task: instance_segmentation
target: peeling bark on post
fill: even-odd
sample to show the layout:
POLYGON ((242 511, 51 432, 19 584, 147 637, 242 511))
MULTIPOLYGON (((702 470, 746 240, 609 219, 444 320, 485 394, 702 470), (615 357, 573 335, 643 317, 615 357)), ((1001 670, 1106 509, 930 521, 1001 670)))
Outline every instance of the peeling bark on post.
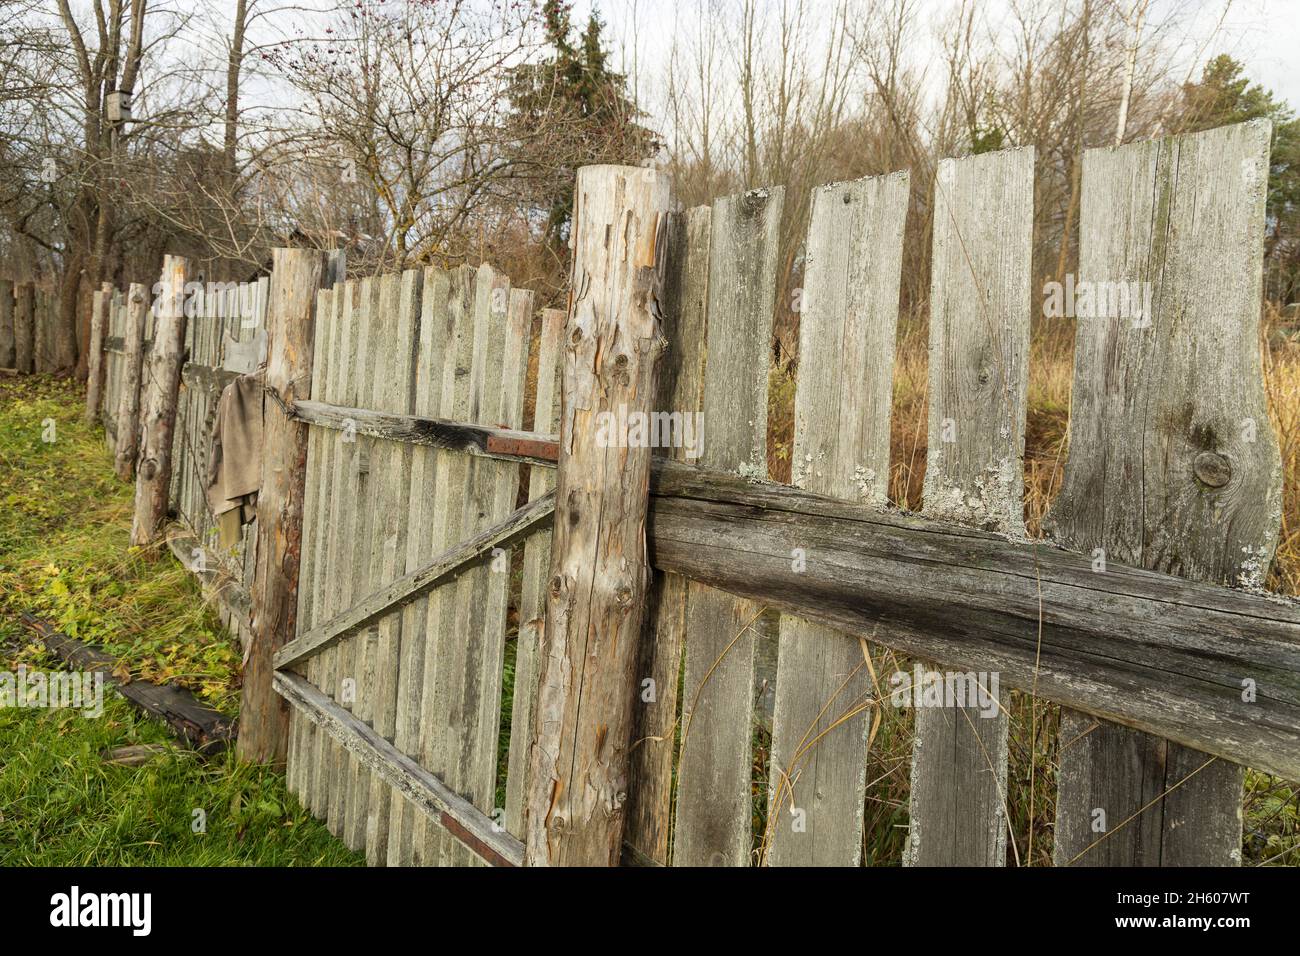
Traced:
POLYGON ((88 373, 85 418, 86 424, 94 424, 98 418, 103 395, 104 375, 103 370, 104 364, 103 347, 112 291, 111 284, 105 283, 102 291, 93 294, 91 326, 88 354, 88 373))
POLYGON ((166 519, 178 394, 183 360, 185 333, 185 287, 188 277, 188 262, 184 257, 166 256, 164 262, 162 282, 163 296, 158 305, 153 343, 149 358, 149 371, 142 403, 142 414, 131 544, 137 546, 153 544, 159 537, 166 519))
POLYGON ((243 760, 260 763, 281 763, 285 760, 289 723, 287 705, 273 688, 275 651, 295 636, 307 448, 308 426, 291 419, 285 411, 296 401, 310 398, 316 301, 327 266, 323 253, 304 249, 275 249, 267 319, 267 361, 265 384, 269 394, 264 402, 262 479, 257 508, 256 570, 252 588, 252 642, 244 672, 237 755, 243 760))
POLYGON ((121 368, 122 379, 119 387, 120 397, 115 419, 116 434, 115 457, 115 472, 122 481, 132 481, 138 451, 141 397, 141 381, 144 352, 143 346, 148 307, 147 291, 143 285, 133 283, 129 288, 124 335, 124 352, 121 368))
POLYGON ((540 678, 527 806, 526 859, 529 865, 618 865, 622 842, 635 671, 649 570, 644 544, 651 448, 626 446, 608 427, 609 420, 649 412, 656 392, 656 368, 663 345, 659 309, 664 270, 663 240, 671 203, 671 179, 655 170, 597 165, 578 172, 573 237, 573 279, 563 372, 563 401, 555 531, 545 627, 540 646, 540 678))

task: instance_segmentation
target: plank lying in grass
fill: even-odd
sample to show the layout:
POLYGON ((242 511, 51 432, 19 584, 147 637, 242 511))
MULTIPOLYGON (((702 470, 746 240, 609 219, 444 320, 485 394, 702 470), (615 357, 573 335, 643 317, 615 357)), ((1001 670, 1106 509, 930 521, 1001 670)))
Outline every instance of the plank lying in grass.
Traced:
POLYGON ((103 671, 105 682, 116 689, 118 693, 144 712, 162 718, 189 747, 207 756, 221 752, 235 739, 236 733, 233 721, 201 703, 186 689, 170 685, 159 685, 140 680, 123 683, 113 676, 114 658, 95 647, 76 640, 58 631, 43 621, 24 613, 22 619, 25 626, 41 639, 47 648, 71 667, 84 671, 103 671))
POLYGON ((856 635, 871 636, 901 651, 954 668, 999 673, 1003 683, 1288 779, 1300 779, 1300 603, 1219 587, 1114 564, 1094 574, 1090 558, 1043 543, 1026 543, 907 515, 845 504, 784 486, 760 484, 677 465, 662 465, 653 478, 648 540, 653 565, 856 635), (794 548, 805 553, 806 571, 793 571, 794 548))

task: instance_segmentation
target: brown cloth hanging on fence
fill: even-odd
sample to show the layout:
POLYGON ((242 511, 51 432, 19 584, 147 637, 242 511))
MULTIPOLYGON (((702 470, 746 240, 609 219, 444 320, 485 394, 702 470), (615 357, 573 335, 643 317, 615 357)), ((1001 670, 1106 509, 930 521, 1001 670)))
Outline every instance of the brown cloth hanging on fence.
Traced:
POLYGON ((226 386, 219 399, 212 436, 205 490, 208 505, 217 522, 220 548, 229 549, 237 545, 242 526, 251 522, 255 517, 257 497, 261 482, 264 380, 261 370, 255 373, 241 376, 226 386))

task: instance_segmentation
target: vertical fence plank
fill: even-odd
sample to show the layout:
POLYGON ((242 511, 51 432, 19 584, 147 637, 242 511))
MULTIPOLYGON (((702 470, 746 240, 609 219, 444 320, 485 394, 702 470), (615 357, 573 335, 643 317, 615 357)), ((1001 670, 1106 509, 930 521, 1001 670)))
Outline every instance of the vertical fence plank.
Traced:
MULTIPOLYGON (((483 622, 484 567, 474 567, 437 589, 429 605, 437 607, 437 618, 432 617, 434 659, 426 658, 426 678, 432 663, 432 681, 425 680, 424 697, 426 722, 423 728, 423 765, 455 790, 470 787, 461 776, 461 752, 476 748, 474 715, 466 712, 466 692, 477 657, 483 622)), ((506 348, 506 327, 509 279, 485 265, 479 268, 475 281, 473 324, 465 389, 465 421, 488 422, 500 411, 498 394, 506 348)), ((441 526, 447 547, 471 535, 489 508, 487 462, 459 456, 464 459, 453 463, 454 477, 440 483, 440 507, 447 513, 441 526)), ((430 866, 457 856, 454 839, 437 828, 426 826, 423 863, 430 866)))
POLYGON ((656 396, 657 368, 664 343, 658 315, 666 264, 666 229, 672 201, 671 178, 654 170, 596 165, 579 170, 575 190, 571 295, 563 376, 563 399, 550 586, 541 651, 536 723, 527 801, 526 860, 531 865, 618 865, 622 849, 636 663, 650 573, 644 540, 651 458, 649 443, 612 435, 608 419, 649 414, 656 396))
MULTIPOLYGON (((320 525, 317 546, 318 553, 314 587, 318 618, 323 622, 341 610, 334 585, 341 548, 337 531, 342 518, 341 462, 347 451, 346 432, 331 432, 322 438, 320 525)), ((323 401, 339 405, 348 372, 348 358, 351 353, 349 333, 356 282, 337 284, 331 294, 329 319, 333 332, 330 338, 323 401)), ((328 815, 330 738, 323 729, 311 728, 309 804, 314 815, 325 821, 328 815)), ((308 679, 324 693, 333 694, 335 649, 330 647, 308 661, 308 679)))
MULTIPOLYGON (((762 607, 692 581, 688 586, 682 723, 673 860, 676 865, 748 866, 751 848, 754 629, 762 607)), ((778 262, 778 238, 784 197, 781 189, 721 199, 714 204, 711 220, 707 326, 707 362, 704 377, 703 414, 705 437, 701 465, 766 479, 767 387, 778 262)))
MULTIPOLYGON (((1258 342, 1265 193, 1269 172, 1270 124, 1258 121, 1183 137, 1085 153, 1083 175, 1080 283, 1136 283, 1140 303, 1150 289, 1150 309, 1078 321, 1070 454, 1063 488, 1048 523, 1058 541, 1097 558, 1224 584, 1261 586, 1275 547, 1280 521, 1280 459, 1265 400, 1258 342)), ((1138 866, 1221 866, 1241 863, 1243 772, 1241 767, 1162 739, 1068 710, 1063 713, 1054 860, 1059 865, 1138 866)))
MULTIPOLYGON (((881 506, 887 502, 894 350, 898 318, 904 224, 909 196, 909 175, 897 174, 815 189, 808 238, 800 327, 800 362, 795 407, 793 479, 797 486, 829 496, 881 506)), ((780 622, 765 860, 769 865, 856 866, 861 862, 866 766, 873 686, 860 641, 786 614, 780 622)))
MULTIPOLYGON (((529 756, 533 735, 538 673, 537 658, 540 632, 544 624, 546 587, 549 575, 551 532, 543 529, 529 537, 524 548, 506 789, 505 823, 508 832, 522 839, 529 756)), ((559 363, 562 352, 566 312, 558 309, 543 310, 537 364, 535 412, 531 430, 545 434, 554 434, 559 427, 559 363)), ((529 501, 535 501, 549 493, 555 487, 555 471, 549 468, 535 467, 530 470, 529 501)))
POLYGON ((124 315, 119 306, 119 315, 124 318, 123 335, 124 341, 121 359, 115 424, 116 428, 115 467, 118 477, 124 481, 133 480, 138 446, 146 316, 149 310, 149 302, 146 287, 134 282, 129 289, 124 315))
MULTIPOLYGON (((449 351, 440 404, 443 418, 467 422, 472 411, 472 376, 478 327, 487 328, 493 271, 485 266, 477 271, 465 266, 453 273, 448 305, 453 328, 448 344, 449 351)), ((441 659, 446 653, 441 644, 458 640, 458 622, 455 617, 455 583, 446 583, 430 592, 426 604, 424 667, 420 693, 419 744, 420 763, 428 769, 434 763, 439 745, 437 735, 443 731, 437 722, 440 702, 435 693, 441 659)), ((435 484, 438 498, 430 533, 434 554, 441 553, 461 539, 462 507, 470 474, 467 456, 445 452, 437 457, 435 484)), ((411 842, 412 862, 423 866, 437 863, 441 835, 423 813, 417 813, 412 822, 411 842)))
POLYGON ((19 373, 31 374, 35 371, 34 362, 35 334, 35 295, 33 285, 29 282, 17 283, 15 290, 15 316, 14 320, 15 354, 15 368, 19 373))
MULTIPOLYGON (((376 467, 379 483, 377 495, 380 535, 373 558, 379 575, 375 587, 390 582, 405 572, 413 448, 405 443, 382 442, 376 467)), ((381 360, 382 382, 376 408, 397 413, 413 413, 416 387, 416 364, 420 335, 422 272, 413 270, 392 279, 398 286, 394 309, 394 329, 381 360)), ((377 732, 387 739, 394 739, 403 611, 390 612, 379 623, 373 664, 374 679, 366 715, 377 732)), ((380 777, 372 775, 369 784, 365 843, 368 863, 373 866, 387 864, 391 789, 380 777)))
MULTIPOLYGON (((625 842, 649 859, 664 865, 668 863, 671 825, 673 766, 685 622, 687 582, 682 576, 655 572, 647 601, 648 612, 641 640, 638 668, 639 692, 634 708, 625 842)), ((655 410, 681 413, 683 419, 700 411, 708 289, 711 207, 702 206, 673 217, 670 228, 664 298, 666 350, 661 362, 655 410)), ((682 462, 688 460, 688 448, 674 447, 656 452, 682 462)), ((692 423, 692 438, 698 442, 703 436, 692 423)))
MULTIPOLYGON (((369 535, 373 517, 370 464, 374 438, 357 435, 349 444, 349 457, 342 487, 348 499, 341 528, 343 555, 335 587, 339 592, 341 610, 365 594, 369 568, 369 535)), ((375 388, 375 352, 384 325, 378 308, 382 281, 373 277, 362 278, 352 324, 355 335, 350 358, 351 366, 346 404, 352 407, 370 407, 375 388)), ((330 822, 349 849, 362 850, 359 840, 364 840, 364 824, 359 832, 348 814, 349 804, 355 805, 356 762, 350 752, 332 740, 330 822)), ((335 700, 347 710, 355 712, 363 644, 370 630, 365 629, 336 645, 335 700)))
POLYGON ((136 473, 135 507, 130 543, 137 546, 153 544, 161 533, 166 517, 170 485, 173 438, 186 323, 184 298, 189 271, 188 261, 183 257, 167 256, 164 262, 162 299, 156 309, 158 313, 141 403, 140 439, 136 473))
POLYGON ((242 759, 257 762, 282 762, 285 758, 288 729, 287 704, 273 691, 273 653, 295 636, 302 533, 302 515, 308 427, 289 418, 285 407, 310 396, 316 301, 324 269, 323 256, 310 249, 277 249, 274 253, 274 283, 268 315, 268 357, 264 382, 268 393, 264 406, 262 479, 257 506, 258 559, 252 592, 253 643, 246 656, 242 689, 238 754, 242 759))
MULTIPOLYGON (((439 644, 445 656, 440 662, 435 692, 442 705, 438 753, 430 769, 452 789, 468 797, 481 811, 493 813, 499 738, 501 682, 510 571, 509 553, 503 551, 489 563, 466 568, 455 583, 455 614, 465 638, 439 644)), ((522 415, 522 390, 527 367, 528 333, 532 309, 532 293, 510 289, 507 277, 496 273, 491 287, 486 341, 476 341, 473 393, 478 407, 471 410, 471 421, 519 428, 522 415)), ((478 459, 471 461, 461 534, 463 539, 500 522, 514 510, 520 477, 517 464, 478 459)), ((468 865, 477 860, 459 841, 444 833, 438 865, 447 866, 468 865)))
MULTIPOLYGON (((1028 350, 1031 301, 1034 151, 1029 147, 941 162, 936 179, 931 293, 928 448, 923 511, 928 517, 1023 537, 1023 457, 1028 375, 1028 350)), ((971 701, 915 709, 908 841, 904 855, 905 865, 1002 866, 1006 856, 1007 715, 1000 702, 991 710, 971 701)))
MULTIPOLYGON (((466 321, 468 297, 472 295, 471 272, 465 268, 452 273, 432 268, 425 271, 419 327, 418 358, 415 371, 414 413, 428 418, 441 416, 446 386, 455 371, 457 326, 466 321)), ((428 634, 428 598, 421 598, 403 607, 393 744, 404 754, 418 759, 428 634)), ((440 496, 438 481, 439 462, 447 453, 423 446, 412 449, 405 566, 407 574, 424 565, 436 552, 434 518, 440 496)), ((422 815, 400 793, 391 792, 388 831, 388 865, 405 865, 414 861, 416 818, 422 815)))
POLYGON ((10 280, 0 280, 0 368, 14 368, 16 364, 15 341, 15 312, 14 283, 10 280))
MULTIPOLYGON (((309 428, 304 496, 303 547, 300 571, 298 629, 300 634, 322 622, 323 601, 320 594, 326 535, 327 499, 324 494, 326 449, 336 434, 317 428, 309 428)), ((331 343, 334 332, 334 284, 327 273, 318 296, 313 348, 312 395, 318 400, 327 401, 327 383, 332 362, 331 343)), ((288 771, 290 785, 305 807, 310 805, 310 795, 312 747, 318 729, 294 708, 290 708, 291 742, 288 771)), ((296 669, 305 676, 311 668, 311 661, 296 669)), ((241 311, 241 324, 246 317, 241 311)))

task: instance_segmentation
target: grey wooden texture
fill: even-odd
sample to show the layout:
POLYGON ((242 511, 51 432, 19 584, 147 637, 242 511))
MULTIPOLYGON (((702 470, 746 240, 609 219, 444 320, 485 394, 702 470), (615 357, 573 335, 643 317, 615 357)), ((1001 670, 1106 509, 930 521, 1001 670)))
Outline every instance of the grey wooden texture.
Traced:
MULTIPOLYGON (((98 421, 103 396, 104 376, 104 357, 103 346, 106 335, 107 314, 112 296, 111 287, 92 293, 92 313, 87 362, 88 370, 86 408, 84 418, 88 425, 98 421)), ((6 347, 10 348, 5 339, 5 328, 4 301, 7 291, 0 287, 0 365, 7 366, 6 347)))
MULTIPOLYGON (((743 866, 750 863, 754 638, 752 629, 762 606, 692 581, 687 594, 683 706, 673 864, 743 866)), ((701 463, 708 467, 766 479, 767 383, 770 361, 783 190, 778 188, 717 200, 712 208, 707 323, 707 363, 704 377, 702 409, 706 433, 701 463)))
MULTIPOLYGON (((1103 548, 1106 558, 1208 582, 1260 587, 1271 561, 1281 520, 1281 462, 1267 410, 1260 364, 1258 330, 1271 126, 1262 120, 1189 136, 1085 153, 1083 173, 1080 281, 1151 283, 1151 312, 1144 322, 1118 318, 1079 321, 1069 457, 1062 491, 1048 519, 1057 540, 1086 552, 1103 548)), ((1077 714, 1064 715, 1054 858, 1058 865, 1239 865, 1243 770, 1196 751, 1077 714), (1091 829, 1096 809, 1105 811, 1106 832, 1091 829)), ((1236 682, 1258 675, 1247 666, 1236 682)))
MULTIPOLYGON (((882 506, 887 502, 892 390, 904 226, 909 195, 909 175, 905 172, 814 189, 800 318, 800 362, 796 395, 792 476, 797 486, 834 497, 882 506)), ((795 617, 781 616, 774 711, 765 861, 768 865, 855 866, 861 862, 868 736, 872 715, 872 679, 859 641, 795 617)))
MULTIPOLYGON (((492 270, 463 267, 453 275, 453 286, 448 298, 451 326, 440 407, 441 416, 468 421, 475 406, 473 399, 473 372, 479 324, 486 331, 490 314, 492 270)), ((418 711, 419 763, 430 770, 439 744, 437 736, 444 728, 437 722, 441 703, 434 692, 443 653, 441 643, 458 640, 454 587, 433 590, 425 603, 423 676, 420 683, 418 711)), ((438 455, 434 478, 440 504, 465 500, 470 478, 469 461, 465 455, 438 455)), ((434 507, 429 537, 435 553, 440 553, 462 539, 463 507, 434 507)), ((437 864, 440 836, 422 816, 413 818, 409 842, 410 862, 423 865, 437 864)))
MULTIPOLYGON (((380 310, 385 313, 385 336, 378 341, 383 350, 377 358, 377 377, 380 382, 374 405, 380 410, 411 412, 414 401, 416 346, 419 339, 421 272, 413 270, 386 278, 380 310)), ((391 582, 404 571, 412 448, 402 443, 374 440, 371 466, 376 512, 371 549, 371 588, 391 582)), ((367 679, 360 688, 362 696, 361 716, 385 739, 393 739, 402 612, 397 609, 381 618, 367 647, 364 670, 367 679)), ((359 777, 368 787, 364 821, 367 861, 372 865, 386 865, 390 790, 380 777, 371 777, 364 770, 359 777)))
MULTIPOLYGON (((316 616, 321 606, 317 596, 321 558, 320 542, 325 530, 322 515, 322 470, 323 444, 333 439, 332 433, 313 428, 309 430, 305 480, 301 558, 299 577, 298 631, 305 634, 317 621, 316 616)), ((290 743, 287 764, 288 787, 307 805, 307 785, 310 778, 309 756, 314 727, 295 707, 290 713, 290 743)), ((321 396, 330 367, 330 341, 334 331, 333 310, 334 294, 329 288, 318 291, 314 346, 311 395, 321 396)), ((297 668, 300 676, 307 671, 304 663, 297 668)))
POLYGON ((14 338, 15 342, 15 368, 19 373, 30 374, 34 372, 35 326, 35 290, 30 282, 20 282, 15 287, 14 338))
POLYGON ((14 283, 10 280, 0 280, 0 367, 7 368, 15 368, 15 333, 14 322, 15 312, 14 283))
MULTIPOLYGON (((359 437, 348 445, 350 454, 341 489, 347 503, 339 531, 342 552, 338 577, 333 584, 343 608, 369 591, 369 536, 374 516, 370 468, 373 440, 359 437)), ((380 279, 368 276, 359 281, 359 294, 353 315, 353 339, 347 398, 350 403, 368 407, 373 403, 376 384, 375 352, 384 329, 379 307, 380 279)), ((341 747, 335 749, 331 778, 330 818, 338 827, 341 839, 353 850, 363 849, 364 815, 358 830, 356 816, 348 813, 355 805, 356 764, 341 747)), ((372 631, 368 629, 335 648, 337 670, 334 697, 347 710, 358 709, 364 646, 372 631), (348 681, 352 681, 353 699, 347 702, 348 681)))
MULTIPOLYGON (((442 585, 440 625, 434 644, 437 654, 434 684, 425 688, 433 720, 426 728, 425 766, 487 813, 493 810, 500 704, 500 687, 509 568, 508 556, 502 563, 470 566, 453 582, 442 585)), ((521 424, 523 378, 526 370, 527 324, 531 317, 531 295, 524 304, 513 302, 508 278, 484 266, 477 277, 468 420, 485 424, 501 423, 516 428, 521 424)), ((443 498, 443 507, 460 508, 457 537, 463 539, 504 520, 513 509, 518 489, 518 465, 471 457, 461 498, 443 498)), ((466 865, 471 861, 457 840, 448 834, 439 835, 437 856, 426 856, 427 864, 466 865)), ((425 848, 432 855, 431 841, 425 848)))
POLYGON ((306 718, 344 746, 351 757, 362 763, 418 806, 420 812, 437 818, 441 824, 452 830, 483 859, 499 866, 519 866, 523 859, 523 847, 518 840, 498 830, 492 821, 422 767, 393 747, 391 743, 300 676, 288 671, 275 674, 276 689, 306 718))
MULTIPOLYGON (((927 517, 1023 537, 1023 456, 1027 398, 1032 269, 1034 150, 1023 148, 940 162, 936 179, 931 291, 928 448, 923 512, 927 517)), ((974 701, 965 706, 919 707, 915 712, 908 841, 904 854, 904 865, 1002 866, 1006 857, 1007 713, 1000 707, 992 717, 974 701)), ((947 661, 926 665, 942 672, 947 661)))
MULTIPOLYGON (((524 546, 506 787, 505 824, 508 832, 522 839, 529 753, 533 737, 538 675, 537 659, 540 631, 544 627, 546 587, 549 576, 551 534, 549 530, 539 530, 529 536, 524 546)), ((558 429, 560 410, 559 372, 567 313, 558 309, 543 310, 537 353, 536 400, 531 428, 535 432, 552 433, 558 429)), ((555 487, 555 469, 537 466, 530 469, 529 502, 534 504, 546 497, 555 487)))
POLYGON ((115 381, 116 401, 114 423, 116 427, 115 466, 118 477, 125 481, 133 480, 138 443, 141 383, 144 355, 144 332, 149 305, 147 291, 142 284, 132 284, 128 291, 125 304, 118 302, 111 308, 121 324, 120 332, 124 339, 124 353, 117 357, 115 381))
MULTIPOLYGON (((673 774, 685 624, 687 580, 678 575, 655 572, 651 583, 639 655, 637 697, 634 705, 625 842, 656 863, 668 864, 672 821, 673 774)), ((673 217, 669 229, 664 298, 663 333, 668 343, 659 366, 655 410, 691 413, 701 410, 708 290, 711 207, 701 206, 673 217)), ((658 449, 658 454, 686 462, 686 449, 658 449)))
MULTIPOLYGON (((322 463, 320 517, 322 532, 318 545, 315 594, 319 607, 316 613, 323 619, 342 609, 335 583, 341 566, 342 550, 339 529, 344 520, 345 508, 343 480, 351 450, 344 433, 331 434, 322 443, 325 452, 322 463)), ((329 344, 328 374, 324 384, 324 401, 340 401, 347 391, 353 347, 353 303, 358 291, 356 281, 350 281, 334 286, 331 312, 334 331, 329 344)), ((327 735, 317 732, 312 740, 310 798, 311 811, 322 820, 328 819, 331 747, 327 735)), ((313 658, 307 669, 308 680, 324 694, 333 697, 337 670, 335 650, 331 649, 313 658)))
POLYGON ((1092 572, 1090 557, 1039 543, 1010 542, 999 535, 838 502, 783 487, 663 464, 653 474, 649 545, 654 565, 857 635, 870 637, 915 657, 941 660, 964 671, 997 670, 1006 685, 1073 707, 1078 707, 1288 779, 1300 776, 1300 602, 1226 589, 1114 564, 1102 575, 1092 572), (794 546, 806 547, 818 576, 794 573, 787 555, 794 546), (1242 700, 1241 674, 1258 675, 1259 695, 1251 704, 1242 700))
POLYGON ((163 286, 166 299, 162 306, 144 380, 144 394, 141 400, 141 420, 131 541, 136 546, 153 545, 162 533, 170 494, 173 441, 187 323, 183 298, 190 267, 184 257, 168 256, 164 259, 163 286))
MULTIPOLYGON (((442 412, 444 388, 448 375, 454 373, 454 329, 464 310, 464 297, 473 293, 465 284, 469 269, 452 273, 430 268, 424 274, 413 408, 416 414, 436 415, 442 412)), ((421 702, 425 667, 427 599, 421 598, 403 606, 393 744, 401 752, 414 758, 419 755, 421 702)), ((412 448, 405 565, 408 575, 427 563, 434 553, 432 537, 433 519, 438 500, 437 469, 438 453, 430 447, 412 448)), ((399 792, 390 794, 387 858, 389 866, 413 861, 413 824, 415 812, 399 792)))

